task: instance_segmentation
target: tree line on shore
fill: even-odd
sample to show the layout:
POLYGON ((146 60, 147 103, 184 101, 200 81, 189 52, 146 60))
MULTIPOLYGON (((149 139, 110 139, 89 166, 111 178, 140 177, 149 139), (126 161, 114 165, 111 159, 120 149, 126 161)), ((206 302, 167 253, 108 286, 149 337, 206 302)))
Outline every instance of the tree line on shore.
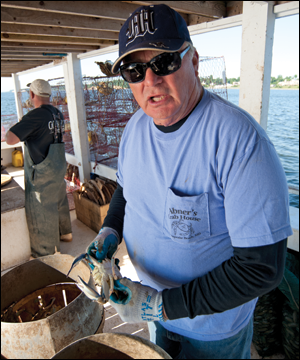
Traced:
MULTIPOLYGON (((281 87, 279 83, 284 81, 299 80, 298 75, 283 77, 282 75, 278 75, 278 77, 271 77, 271 83, 272 87, 281 87)), ((215 80, 211 74, 209 77, 201 78, 201 82, 205 85, 207 86, 212 85, 224 85, 224 80, 220 78, 216 78, 215 80)), ((227 84, 236 85, 237 87, 240 81, 240 77, 236 78, 227 78, 227 84)))
POLYGON ((283 77, 282 75, 278 75, 278 77, 277 78, 273 77, 271 77, 271 85, 274 85, 274 87, 280 87, 279 83, 284 81, 287 80, 285 81, 299 80, 298 75, 290 76, 288 76, 284 78, 283 77))

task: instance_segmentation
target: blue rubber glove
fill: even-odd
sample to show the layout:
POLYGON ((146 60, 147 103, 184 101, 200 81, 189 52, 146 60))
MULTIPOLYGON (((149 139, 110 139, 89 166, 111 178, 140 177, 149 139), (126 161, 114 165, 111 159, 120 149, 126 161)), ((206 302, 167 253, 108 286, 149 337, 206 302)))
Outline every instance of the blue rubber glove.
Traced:
POLYGON ((124 322, 132 323, 154 321, 165 321, 163 315, 163 306, 162 293, 150 287, 142 285, 138 282, 134 282, 127 278, 122 278, 114 281, 114 289, 118 290, 119 297, 114 293, 110 296, 109 301, 111 305, 118 313, 121 318, 124 322))
POLYGON ((119 236, 117 232, 113 229, 108 227, 103 227, 99 233, 93 241, 88 247, 86 251, 89 255, 95 258, 100 262, 101 262, 106 258, 110 259, 117 249, 119 242, 119 236))

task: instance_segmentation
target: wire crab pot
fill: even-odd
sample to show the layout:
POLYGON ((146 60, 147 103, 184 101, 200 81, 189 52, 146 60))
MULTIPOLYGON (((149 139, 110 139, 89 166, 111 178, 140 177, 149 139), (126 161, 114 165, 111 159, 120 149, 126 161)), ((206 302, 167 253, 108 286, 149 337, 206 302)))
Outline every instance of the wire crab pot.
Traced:
MULTIPOLYGON (((118 158, 119 146, 122 134, 127 122, 130 118, 139 108, 127 83, 119 76, 105 77, 84 77, 82 83, 86 114, 86 121, 90 154, 90 161, 94 161, 96 164, 103 163, 109 164, 109 160, 118 158)), ((52 89, 52 95, 50 99, 50 103, 62 112, 65 120, 65 131, 64 140, 66 152, 74 155, 74 148, 72 138, 72 132, 68 108, 68 101, 64 82, 64 78, 48 79, 52 89)), ((29 88, 21 90, 18 94, 18 100, 22 105, 24 115, 33 109, 32 105, 29 98, 29 88)))
POLYGON ((199 74, 200 80, 202 85, 210 91, 228 100, 227 84, 226 71, 225 60, 224 56, 219 57, 201 56, 199 58, 199 74))

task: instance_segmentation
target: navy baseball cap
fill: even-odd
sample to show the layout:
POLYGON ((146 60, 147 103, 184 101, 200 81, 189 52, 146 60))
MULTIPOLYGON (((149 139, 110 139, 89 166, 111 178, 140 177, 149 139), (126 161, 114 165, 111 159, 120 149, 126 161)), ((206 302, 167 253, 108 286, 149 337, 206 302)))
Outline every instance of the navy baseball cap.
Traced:
POLYGON ((163 4, 158 5, 141 6, 128 18, 122 27, 119 34, 119 57, 114 63, 112 67, 112 73, 116 74, 124 57, 133 52, 144 50, 161 50, 165 52, 171 52, 178 51, 182 46, 185 41, 192 43, 188 29, 185 21, 180 14, 168 6, 163 4))

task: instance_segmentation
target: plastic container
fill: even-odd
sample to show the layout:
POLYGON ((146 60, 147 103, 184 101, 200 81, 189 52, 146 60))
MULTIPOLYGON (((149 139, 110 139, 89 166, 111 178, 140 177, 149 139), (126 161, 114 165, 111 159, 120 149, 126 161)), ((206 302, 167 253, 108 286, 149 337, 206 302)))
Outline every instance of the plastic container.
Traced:
POLYGON ((12 165, 15 167, 23 167, 24 163, 22 151, 15 149, 12 153, 12 165))

